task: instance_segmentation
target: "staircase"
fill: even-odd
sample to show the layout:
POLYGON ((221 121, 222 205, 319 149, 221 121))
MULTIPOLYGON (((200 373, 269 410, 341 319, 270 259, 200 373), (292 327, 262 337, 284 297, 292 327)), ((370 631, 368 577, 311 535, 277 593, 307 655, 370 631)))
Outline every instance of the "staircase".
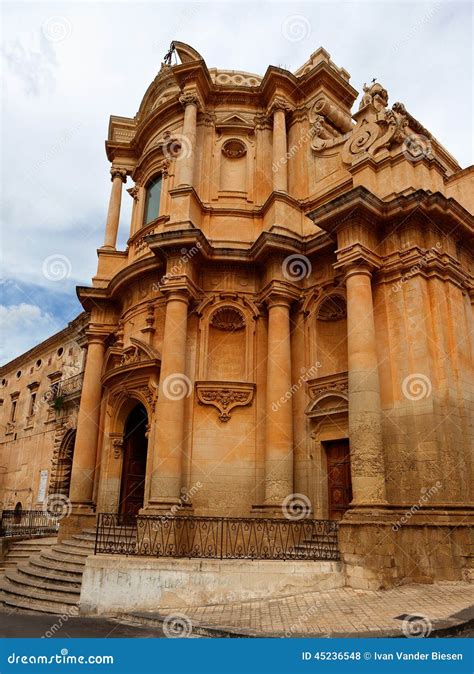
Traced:
POLYGON ((0 560, 0 577, 7 568, 15 567, 19 564, 28 560, 30 556, 44 549, 52 546, 57 541, 56 537, 38 537, 34 538, 11 542, 8 548, 8 552, 4 558, 0 560))
POLYGON ((77 615, 83 573, 87 556, 94 554, 95 538, 95 529, 87 529, 58 544, 54 539, 54 544, 39 550, 37 546, 30 554, 18 559, 16 565, 6 568, 4 578, 0 580, 0 603, 7 607, 60 615, 77 615))

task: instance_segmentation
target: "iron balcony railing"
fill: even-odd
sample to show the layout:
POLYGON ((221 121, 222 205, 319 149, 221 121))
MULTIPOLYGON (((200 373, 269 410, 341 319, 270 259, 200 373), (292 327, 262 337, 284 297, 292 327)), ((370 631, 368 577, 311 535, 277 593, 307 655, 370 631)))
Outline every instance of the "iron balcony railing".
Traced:
POLYGON ((256 518, 136 516, 123 516, 118 514, 102 513, 98 515, 96 535, 95 553, 184 558, 286 560, 340 560, 337 537, 338 525, 337 521, 307 519, 299 520, 256 518))
POLYGON ((56 388, 54 392, 54 397, 56 398, 60 397, 65 398, 69 396, 73 396, 78 394, 82 391, 83 379, 83 373, 81 373, 60 381, 56 383, 56 388))
POLYGON ((3 510, 0 525, 0 535, 8 537, 15 536, 30 536, 45 534, 56 534, 58 530, 59 526, 60 515, 56 516, 43 510, 3 510))

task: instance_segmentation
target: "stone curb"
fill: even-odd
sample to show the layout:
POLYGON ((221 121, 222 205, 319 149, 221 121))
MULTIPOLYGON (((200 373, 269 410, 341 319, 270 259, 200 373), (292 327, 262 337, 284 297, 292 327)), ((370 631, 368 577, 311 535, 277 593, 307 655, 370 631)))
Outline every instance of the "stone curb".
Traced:
MULTIPOLYGON (((401 630, 382 630, 371 632, 338 632, 316 633, 294 633, 289 637, 284 632, 274 633, 262 633, 255 630, 241 628, 208 626, 203 624, 193 623, 193 633, 198 635, 216 638, 407 638, 401 630)), ((428 638, 435 638, 452 637, 464 629, 474 627, 474 605, 435 623, 428 638)), ((116 621, 136 625, 140 624, 149 627, 156 625, 161 627, 167 616, 159 613, 152 614, 138 612, 129 614, 122 614, 115 617, 116 621)), ((181 613, 185 613, 182 609, 181 613)))

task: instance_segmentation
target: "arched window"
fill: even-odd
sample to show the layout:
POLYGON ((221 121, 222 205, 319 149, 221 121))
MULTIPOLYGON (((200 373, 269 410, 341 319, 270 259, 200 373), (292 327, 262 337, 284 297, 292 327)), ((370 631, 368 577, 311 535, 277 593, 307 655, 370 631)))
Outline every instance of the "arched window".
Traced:
POLYGON ((157 218, 159 214, 162 180, 161 173, 151 181, 146 188, 145 207, 143 225, 145 225, 157 218))

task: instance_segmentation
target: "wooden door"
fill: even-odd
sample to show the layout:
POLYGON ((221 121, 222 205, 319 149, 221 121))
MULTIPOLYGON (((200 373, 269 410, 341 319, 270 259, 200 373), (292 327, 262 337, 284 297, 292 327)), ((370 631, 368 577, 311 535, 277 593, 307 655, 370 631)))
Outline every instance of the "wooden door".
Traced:
POLYGON ((143 506, 146 470, 147 448, 146 428, 147 424, 146 412, 142 406, 138 406, 130 414, 126 424, 124 442, 124 456, 122 474, 120 505, 120 514, 125 515, 136 515, 143 506))
POLYGON ((352 499, 352 492, 350 466, 350 453, 348 440, 338 440, 325 443, 325 447, 327 455, 328 493, 328 512, 329 519, 337 520, 341 519, 345 511, 347 510, 352 499))

